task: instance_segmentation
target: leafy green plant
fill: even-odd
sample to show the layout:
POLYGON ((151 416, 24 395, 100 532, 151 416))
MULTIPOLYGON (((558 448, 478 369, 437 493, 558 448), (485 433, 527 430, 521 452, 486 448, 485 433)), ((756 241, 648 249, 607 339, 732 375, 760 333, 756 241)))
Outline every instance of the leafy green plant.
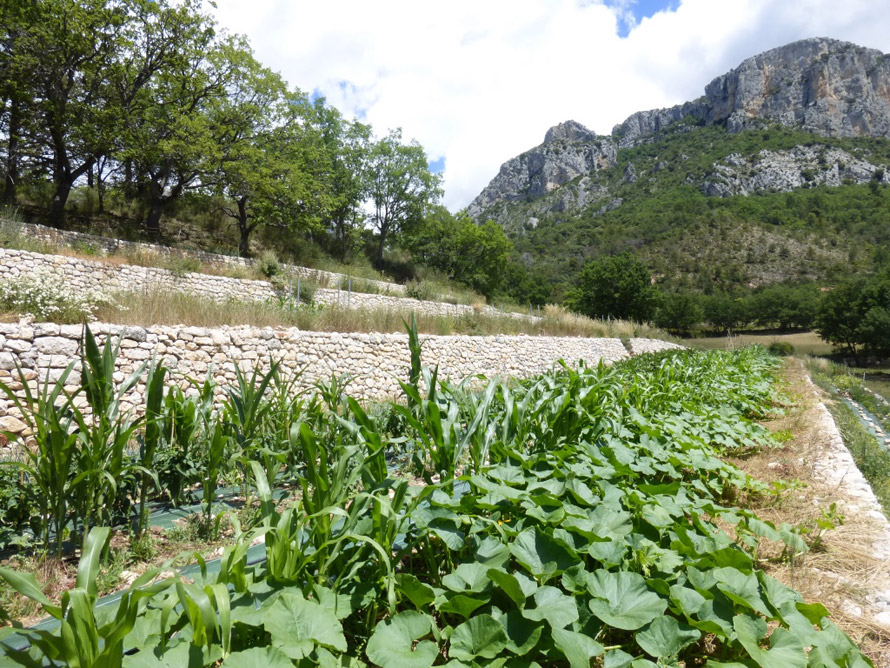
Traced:
MULTIPOLYGON (((216 577, 202 560, 192 582, 161 585, 137 601, 135 590, 113 617, 136 620, 128 632, 121 626, 124 665, 343 665, 430 666, 458 661, 464 665, 652 665, 869 666, 855 645, 831 623, 823 606, 809 603, 758 568, 757 553, 762 541, 778 542, 794 555, 807 550, 806 534, 760 519, 754 512, 727 504, 743 492, 766 494, 766 488, 720 457, 771 446, 769 433, 753 421, 776 405, 771 375, 778 361, 761 348, 703 354, 686 351, 642 357, 608 367, 561 367, 539 377, 507 385, 489 382, 474 392, 466 382, 452 387, 422 365, 415 331, 412 375, 404 385, 407 407, 371 413, 331 385, 326 396, 301 404, 304 413, 291 423, 289 438, 298 498, 282 507, 270 488, 282 462, 246 461, 261 507, 261 526, 242 534, 239 524, 216 577), (423 445, 426 486, 414 486, 388 469, 387 448, 403 439, 423 445), (263 537, 266 561, 248 565, 248 545, 263 537)), ((35 653, 67 665, 83 665, 58 654, 64 635, 48 634, 35 653)), ((821 532, 840 519, 828 508, 821 532)), ((216 433, 234 434, 224 421, 215 420, 216 433)), ((84 555, 99 552, 89 540, 84 555)), ((87 614, 78 628, 93 628, 87 614)))
POLYGON ((22 448, 22 461, 6 461, 1 464, 20 467, 38 491, 35 499, 38 511, 38 529, 43 545, 49 546, 52 534, 57 555, 61 555, 66 526, 73 512, 74 476, 78 471, 78 410, 72 403, 72 398, 65 393, 64 387, 74 367, 73 361, 54 382, 50 382, 48 373, 38 393, 34 393, 21 367, 16 368, 25 396, 21 400, 6 383, 0 383, 0 388, 16 407, 32 434, 35 444, 34 448, 22 448))
POLYGON ((118 504, 123 503, 122 485, 128 477, 135 475, 140 468, 127 457, 126 449, 143 419, 133 417, 132 411, 123 412, 122 407, 126 393, 137 384, 145 369, 144 363, 120 384, 114 378, 120 341, 112 346, 111 337, 107 337, 101 352, 90 329, 85 326, 84 331, 81 373, 81 387, 91 411, 89 418, 79 411, 73 411, 77 422, 78 457, 77 474, 71 483, 75 490, 74 504, 84 538, 88 535, 89 529, 97 525, 111 526, 122 509, 118 504))

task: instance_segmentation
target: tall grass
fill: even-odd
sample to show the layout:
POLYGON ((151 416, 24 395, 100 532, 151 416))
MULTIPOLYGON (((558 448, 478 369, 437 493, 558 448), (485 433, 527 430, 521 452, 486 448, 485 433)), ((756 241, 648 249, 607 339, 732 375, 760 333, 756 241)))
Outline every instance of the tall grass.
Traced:
MULTIPOLYGON (((222 303, 192 295, 151 291, 143 293, 125 293, 115 295, 113 304, 100 305, 96 312, 97 320, 125 325, 179 325, 209 327, 249 325, 259 327, 296 327, 308 331, 375 332, 387 333, 403 331, 403 322, 411 311, 391 308, 351 309, 334 306, 317 307, 307 306, 294 309, 283 308, 276 303, 230 301, 222 303)), ((627 338, 638 337, 670 339, 666 333, 648 325, 626 321, 610 321, 596 320, 572 313, 558 306, 547 306, 540 320, 474 313, 470 314, 439 316, 416 313, 420 333, 440 335, 529 335, 627 338)))

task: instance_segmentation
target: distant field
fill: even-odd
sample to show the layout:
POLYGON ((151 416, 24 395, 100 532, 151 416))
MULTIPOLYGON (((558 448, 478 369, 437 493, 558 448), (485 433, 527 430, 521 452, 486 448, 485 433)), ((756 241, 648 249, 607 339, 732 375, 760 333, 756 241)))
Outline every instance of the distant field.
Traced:
POLYGON ((832 346, 821 340, 818 334, 814 332, 783 334, 740 334, 727 337, 692 338, 683 340, 684 344, 694 348, 705 349, 730 349, 742 347, 758 343, 768 347, 772 342, 779 341, 787 342, 793 345, 796 353, 814 355, 826 355, 832 353, 832 346))

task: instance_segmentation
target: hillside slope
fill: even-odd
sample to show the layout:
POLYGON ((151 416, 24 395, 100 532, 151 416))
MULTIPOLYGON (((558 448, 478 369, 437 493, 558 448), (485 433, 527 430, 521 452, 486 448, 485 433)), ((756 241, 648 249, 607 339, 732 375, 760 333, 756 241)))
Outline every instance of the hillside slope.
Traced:
POLYGON ((755 56, 707 85, 703 98, 676 107, 635 113, 606 136, 597 135, 573 120, 551 128, 540 145, 506 162, 491 183, 474 199, 467 211, 478 221, 495 219, 510 233, 528 266, 553 284, 556 298, 588 258, 629 249, 644 257, 660 280, 706 290, 740 284, 754 285, 800 279, 828 282, 840 272, 868 270, 886 252, 890 199, 885 190, 890 151, 890 58, 877 51, 830 39, 804 40, 755 56))

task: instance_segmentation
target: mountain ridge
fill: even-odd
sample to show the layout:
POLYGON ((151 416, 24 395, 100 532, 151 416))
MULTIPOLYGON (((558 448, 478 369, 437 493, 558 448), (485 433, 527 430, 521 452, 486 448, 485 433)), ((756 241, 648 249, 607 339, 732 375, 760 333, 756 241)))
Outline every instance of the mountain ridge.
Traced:
MULTIPOLYGON (((552 211, 579 210, 594 203, 608 210, 620 204, 599 186, 583 177, 617 165, 619 151, 651 140, 669 127, 691 119, 690 130, 696 125, 722 125, 732 134, 774 123, 826 137, 890 137, 890 57, 879 51, 822 36, 798 41, 749 57, 733 69, 707 83, 703 97, 668 108, 636 112, 614 127, 610 135, 598 135, 576 121, 566 121, 547 130, 543 143, 505 162, 492 180, 468 206, 468 212, 473 219, 493 218, 504 224, 504 213, 491 210, 502 203, 531 202, 546 196, 581 177, 578 188, 558 199, 552 211)), ((779 185, 801 181, 792 178, 775 182, 779 185)), ((839 178, 861 178, 861 170, 855 175, 843 175, 839 178)), ((712 194, 735 192, 711 188, 712 194)), ((767 180, 765 188, 774 187, 767 180)))

